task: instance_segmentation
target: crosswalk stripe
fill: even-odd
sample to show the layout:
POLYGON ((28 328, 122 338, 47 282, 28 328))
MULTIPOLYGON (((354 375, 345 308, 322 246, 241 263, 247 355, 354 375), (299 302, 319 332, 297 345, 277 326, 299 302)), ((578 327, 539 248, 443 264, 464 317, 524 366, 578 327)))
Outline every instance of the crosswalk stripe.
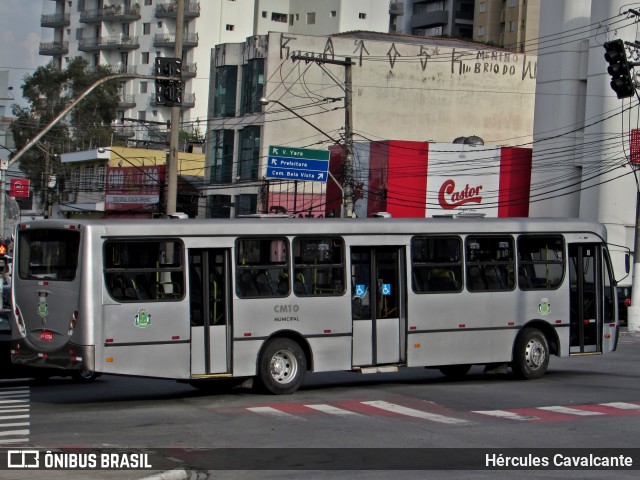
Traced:
POLYGON ((305 407, 320 411, 324 413, 335 415, 359 415, 358 413, 325 404, 308 404, 310 405, 305 405, 305 407))
POLYGON ((0 444, 23 444, 28 442, 30 440, 27 438, 15 438, 13 439, 0 439, 0 444))
POLYGON ((608 403, 605 403, 599 404, 603 406, 609 407, 626 410, 640 410, 640 405, 630 403, 622 402, 612 402, 608 403))
POLYGON ((260 414, 274 417, 279 418, 301 418, 271 407, 252 407, 247 409, 253 412, 260 414))
POLYGON ((567 407, 561 406, 548 406, 546 407, 537 407, 537 409, 542 410, 558 413, 571 415, 584 416, 588 416, 603 415, 599 412, 582 410, 574 408, 567 407))
POLYGON ((538 420, 540 417, 522 415, 517 413, 503 410, 494 410, 490 411, 472 411, 474 413, 491 416, 513 420, 521 421, 525 421, 538 420))
POLYGON ((30 400, 26 399, 24 400, 20 399, 17 399, 13 400, 0 400, 0 404, 11 404, 22 403, 26 403, 30 400))
POLYGON ((12 409, 0 410, 0 418, 6 418, 4 414, 9 413, 29 413, 29 408, 14 408, 12 409))
POLYGON ((399 405, 383 401, 369 401, 367 402, 362 402, 363 404, 387 411, 416 418, 419 418, 445 424, 470 424, 470 421, 431 413, 406 407, 399 405))
POLYGON ((0 436, 19 435, 27 435, 29 434, 29 430, 27 429, 23 429, 19 430, 12 430, 4 432, 0 432, 0 436))

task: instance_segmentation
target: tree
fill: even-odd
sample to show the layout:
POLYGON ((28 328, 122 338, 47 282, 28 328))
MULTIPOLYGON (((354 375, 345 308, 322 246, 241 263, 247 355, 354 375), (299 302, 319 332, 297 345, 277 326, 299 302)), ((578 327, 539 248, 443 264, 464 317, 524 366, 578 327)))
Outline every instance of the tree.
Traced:
MULTIPOLYGON (((117 82, 107 82, 97 88, 74 108, 66 118, 51 129, 40 141, 38 148, 32 148, 21 157, 20 166, 31 181, 36 191, 44 192, 46 187, 51 184, 51 174, 60 181, 66 177, 58 155, 64 152, 93 148, 110 144, 112 132, 111 122, 115 119, 119 98, 117 82)), ((35 70, 34 74, 25 76, 22 88, 23 96, 30 105, 24 108, 16 104, 12 105, 12 112, 15 118, 10 127, 18 151, 27 143, 75 99, 97 80, 113 73, 109 66, 90 67, 85 59, 77 57, 70 61, 66 69, 58 69, 52 62, 35 70)))

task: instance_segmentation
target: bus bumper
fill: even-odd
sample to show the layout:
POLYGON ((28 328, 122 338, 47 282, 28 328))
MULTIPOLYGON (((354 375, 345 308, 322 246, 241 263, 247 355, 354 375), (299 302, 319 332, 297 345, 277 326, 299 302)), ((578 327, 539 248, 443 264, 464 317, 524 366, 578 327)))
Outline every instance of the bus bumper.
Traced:
POLYGON ((88 370, 95 371, 95 346, 76 345, 69 343, 60 349, 50 352, 35 351, 25 340, 21 339, 11 341, 11 361, 13 364, 29 366, 39 368, 49 368, 67 370, 88 370))

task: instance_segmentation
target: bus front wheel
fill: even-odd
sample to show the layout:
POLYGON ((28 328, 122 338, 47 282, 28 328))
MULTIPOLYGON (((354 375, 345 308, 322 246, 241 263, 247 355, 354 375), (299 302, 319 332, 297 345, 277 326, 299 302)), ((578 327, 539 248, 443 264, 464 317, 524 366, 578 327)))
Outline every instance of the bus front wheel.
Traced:
POLYGON ((549 350, 548 343, 545 336, 538 329, 532 328, 525 328, 518 337, 513 354, 512 369, 515 376, 522 379, 536 379, 541 377, 546 373, 549 361, 549 350))
POLYGON ((261 385, 270 393, 280 395, 293 393, 300 387, 304 379, 306 372, 306 359, 304 353, 299 345, 295 341, 284 338, 277 338, 270 341, 265 347, 260 358, 258 376, 261 385))

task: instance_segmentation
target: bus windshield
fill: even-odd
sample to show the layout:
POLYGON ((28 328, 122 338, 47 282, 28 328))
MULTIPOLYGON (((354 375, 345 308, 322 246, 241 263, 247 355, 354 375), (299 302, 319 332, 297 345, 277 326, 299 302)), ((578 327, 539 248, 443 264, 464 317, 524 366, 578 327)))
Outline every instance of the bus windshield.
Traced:
POLYGON ((17 269, 19 278, 26 280, 32 279, 37 280, 43 279, 65 281, 71 281, 75 279, 79 253, 80 233, 76 230, 41 230, 35 229, 22 231, 19 237, 18 254, 18 264, 17 269))

